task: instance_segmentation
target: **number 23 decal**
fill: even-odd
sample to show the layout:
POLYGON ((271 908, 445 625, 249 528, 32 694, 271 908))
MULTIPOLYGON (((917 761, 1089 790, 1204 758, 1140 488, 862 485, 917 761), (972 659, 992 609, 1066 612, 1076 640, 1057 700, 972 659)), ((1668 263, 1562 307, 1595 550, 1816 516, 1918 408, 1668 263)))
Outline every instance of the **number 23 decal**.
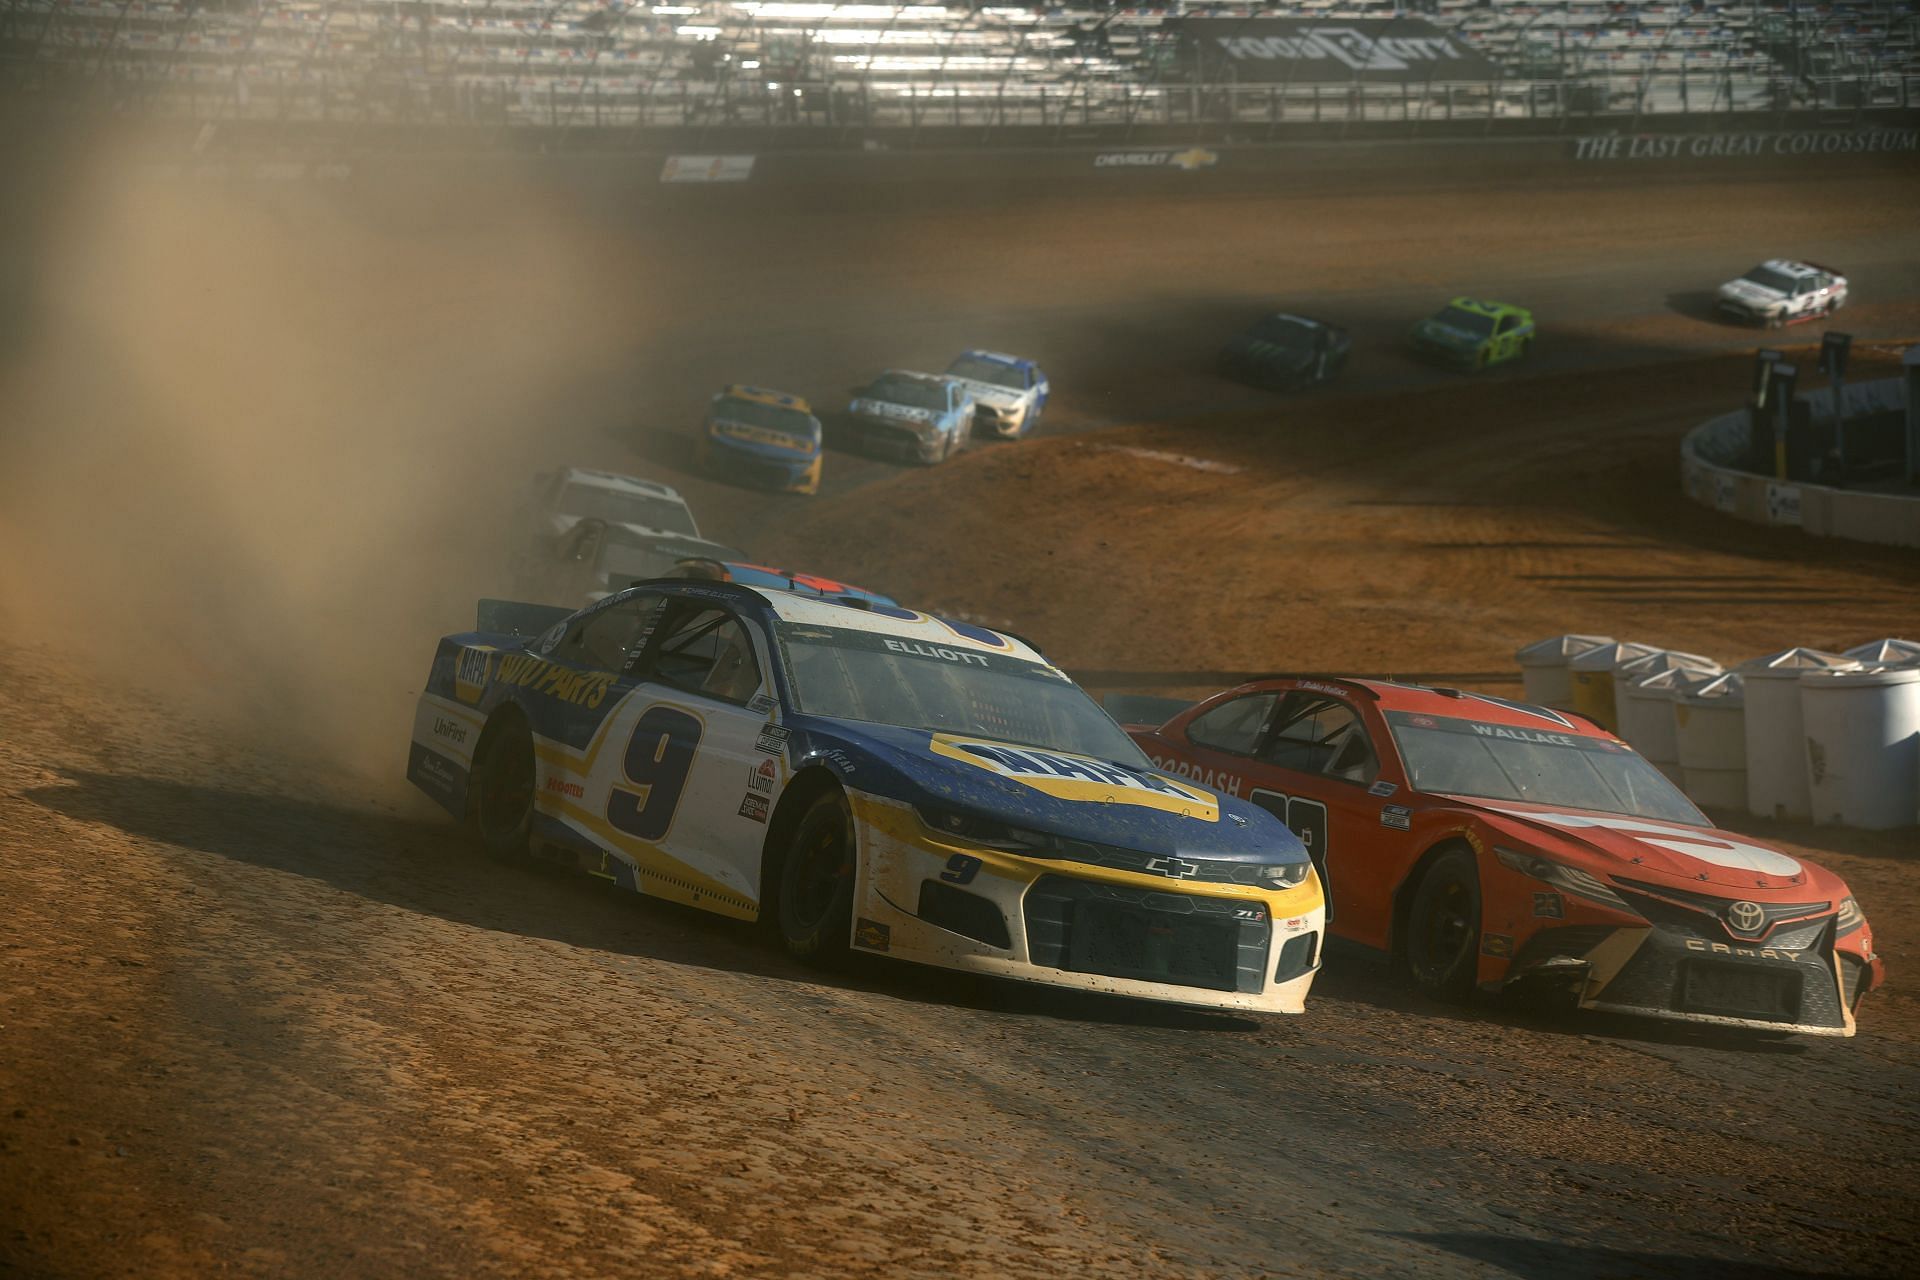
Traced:
POLYGON ((655 705, 640 715, 625 751, 622 766, 626 786, 615 784, 609 797, 606 815, 610 824, 625 834, 653 843, 663 838, 671 826, 705 727, 692 715, 667 705, 655 705))

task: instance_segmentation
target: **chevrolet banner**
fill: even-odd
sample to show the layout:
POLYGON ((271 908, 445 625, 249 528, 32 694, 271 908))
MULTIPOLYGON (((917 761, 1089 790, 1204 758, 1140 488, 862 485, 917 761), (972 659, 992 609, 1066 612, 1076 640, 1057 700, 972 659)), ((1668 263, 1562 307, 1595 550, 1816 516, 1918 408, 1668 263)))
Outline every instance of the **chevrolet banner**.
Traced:
POLYGON ((1201 18, 1166 23, 1180 34, 1184 61, 1194 80, 1203 83, 1413 83, 1495 80, 1495 67, 1477 51, 1425 21, 1405 18, 1324 20, 1201 18))

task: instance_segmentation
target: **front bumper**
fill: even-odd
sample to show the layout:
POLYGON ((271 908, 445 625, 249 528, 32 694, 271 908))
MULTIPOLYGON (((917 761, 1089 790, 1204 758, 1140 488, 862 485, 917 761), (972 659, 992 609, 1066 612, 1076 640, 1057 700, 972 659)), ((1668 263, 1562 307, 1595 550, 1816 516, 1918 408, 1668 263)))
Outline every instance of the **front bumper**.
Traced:
POLYGON ((1424 360, 1456 369, 1471 370, 1481 366, 1484 347, 1465 348, 1436 342, 1415 335, 1410 341, 1414 354, 1424 360))
POLYGON ((974 409, 973 426, 975 432, 999 439, 1015 439, 1022 435, 1026 429, 1028 413, 1023 406, 996 407, 983 402, 976 402, 974 409))
POLYGON ((726 438, 709 435, 702 437, 700 459, 706 468, 733 482, 784 491, 811 493, 817 491, 822 467, 823 454, 778 454, 731 441, 726 438))
POLYGON ((1745 302, 1734 298, 1722 297, 1716 301, 1716 312, 1743 323, 1754 324, 1765 324, 1775 319, 1787 320, 1784 310, 1775 311, 1770 304, 1745 302))
POLYGON ((1861 995, 1878 980, 1877 962, 1835 947, 1833 915, 1779 926, 1764 942, 1737 943, 1708 927, 1661 919, 1635 926, 1573 924, 1536 933, 1522 946, 1500 985, 1565 985, 1581 1008, 1691 1023, 1826 1036, 1851 1036, 1855 1032, 1854 1009, 1861 995))
POLYGON ((1299 1014, 1320 962, 1325 904, 1317 878, 1291 890, 1173 881, 1158 876, 1070 862, 1032 858, 950 841, 927 830, 910 808, 869 796, 852 797, 862 845, 853 934, 854 947, 942 968, 1201 1008, 1299 1014))
POLYGON ((898 420, 855 414, 849 416, 849 428, 858 447, 869 453, 895 460, 916 463, 932 463, 939 459, 946 437, 944 432, 934 424, 918 425, 898 420))

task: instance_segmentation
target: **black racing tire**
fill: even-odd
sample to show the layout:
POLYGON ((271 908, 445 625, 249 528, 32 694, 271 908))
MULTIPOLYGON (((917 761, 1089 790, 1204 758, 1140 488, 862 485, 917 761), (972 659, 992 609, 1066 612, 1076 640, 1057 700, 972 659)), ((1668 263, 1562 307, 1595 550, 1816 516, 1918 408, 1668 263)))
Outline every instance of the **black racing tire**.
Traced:
POLYGON ((839 960, 847 953, 852 924, 856 853, 852 816, 843 793, 836 788, 815 797, 800 816, 782 862, 775 917, 781 942, 790 955, 806 963, 824 966, 839 960))
POLYGON ((521 862, 529 857, 536 779, 536 761, 531 733, 524 721, 515 715, 492 725, 484 736, 472 778, 471 808, 481 848, 488 858, 505 863, 521 862))
POLYGON ((1438 999, 1462 1003, 1474 993, 1481 926, 1481 897, 1474 855, 1465 849, 1451 849, 1437 857, 1427 868, 1416 888, 1408 910, 1404 962, 1415 987, 1438 999))

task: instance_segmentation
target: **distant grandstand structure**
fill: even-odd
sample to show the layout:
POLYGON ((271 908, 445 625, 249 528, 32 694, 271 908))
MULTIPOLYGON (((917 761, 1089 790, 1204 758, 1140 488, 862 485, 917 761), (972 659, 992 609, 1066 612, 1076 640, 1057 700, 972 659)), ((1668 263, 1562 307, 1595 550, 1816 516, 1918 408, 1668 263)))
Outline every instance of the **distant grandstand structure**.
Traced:
POLYGON ((1437 120, 1920 108, 1920 3, 1879 0, 1827 3, 1618 0, 1287 0, 1261 5, 1184 0, 1161 8, 703 0, 667 4, 580 0, 0 0, 0 75, 13 95, 49 110, 82 108, 206 120, 360 122, 615 129, 762 126, 771 129, 968 126, 1150 126, 1202 121, 1255 128, 1306 121, 1437 120), (1442 37, 1467 58, 1414 62, 1407 38, 1442 37), (1234 40, 1249 57, 1208 60, 1234 40))

